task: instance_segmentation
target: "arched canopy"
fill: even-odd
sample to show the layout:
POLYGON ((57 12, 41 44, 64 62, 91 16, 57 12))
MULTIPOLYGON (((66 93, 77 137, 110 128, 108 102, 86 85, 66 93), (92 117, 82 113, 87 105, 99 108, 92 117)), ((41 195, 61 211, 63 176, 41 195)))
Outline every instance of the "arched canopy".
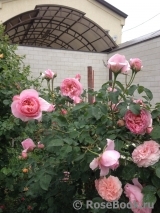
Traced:
POLYGON ((95 23, 91 20, 85 17, 85 13, 82 12, 73 8, 68 7, 60 5, 37 5, 34 10, 28 11, 20 14, 10 19, 3 23, 5 26, 5 32, 9 37, 11 43, 16 44, 29 46, 44 47, 48 47, 58 49, 63 49, 80 51, 97 52, 107 52, 117 47, 117 45, 104 29, 102 29, 99 25, 95 23))

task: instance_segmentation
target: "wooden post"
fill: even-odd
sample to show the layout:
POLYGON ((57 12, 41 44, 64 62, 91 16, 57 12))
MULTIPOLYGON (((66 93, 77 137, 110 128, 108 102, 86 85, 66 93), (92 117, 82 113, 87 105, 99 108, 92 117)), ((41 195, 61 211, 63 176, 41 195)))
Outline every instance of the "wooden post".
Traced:
MULTIPOLYGON (((91 66, 86 67, 88 68, 88 90, 93 90, 94 92, 94 69, 93 71, 91 66)), ((90 95, 88 95, 88 101, 91 105, 92 104, 94 100, 94 96, 90 95)))
MULTIPOLYGON (((112 72, 113 71, 109 70, 109 81, 113 80, 112 79, 112 72)), ((112 86, 112 83, 109 83, 110 86, 112 86)))

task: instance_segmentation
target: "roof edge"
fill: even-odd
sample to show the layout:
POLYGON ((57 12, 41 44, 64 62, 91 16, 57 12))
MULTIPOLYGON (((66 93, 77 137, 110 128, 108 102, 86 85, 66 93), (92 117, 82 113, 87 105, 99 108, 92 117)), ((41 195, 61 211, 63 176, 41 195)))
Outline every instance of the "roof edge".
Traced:
POLYGON ((111 10, 124 18, 127 18, 128 16, 128 15, 117 8, 107 2, 103 0, 96 0, 97 2, 110 9, 111 10))

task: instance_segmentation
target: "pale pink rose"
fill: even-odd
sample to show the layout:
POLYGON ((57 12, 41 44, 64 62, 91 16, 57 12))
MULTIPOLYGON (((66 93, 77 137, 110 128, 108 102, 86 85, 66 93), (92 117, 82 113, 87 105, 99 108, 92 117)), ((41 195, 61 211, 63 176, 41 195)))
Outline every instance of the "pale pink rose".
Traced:
POLYGON ((21 92, 19 96, 17 95, 13 97, 13 101, 11 105, 12 114, 16 117, 21 119, 22 121, 26 121, 36 119, 39 121, 41 120, 42 116, 42 111, 48 111, 46 112, 53 110, 53 105, 49 104, 48 102, 41 98, 39 96, 37 91, 33 89, 26 89, 21 92))
POLYGON ((42 77, 48 79, 53 79, 55 77, 55 73, 51 70, 49 69, 45 71, 43 75, 42 73, 42 77))
POLYGON ((23 150, 21 156, 22 159, 26 159, 28 156, 27 151, 25 150, 23 150))
POLYGON ((116 73, 128 74, 128 72, 130 69, 130 68, 129 64, 124 55, 116 54, 112 56, 108 61, 107 67, 113 72, 116 73))
POLYGON ((126 113, 124 117, 125 122, 126 126, 132 133, 137 134, 142 134, 142 135, 146 133, 148 127, 152 127, 152 118, 150 112, 144 109, 142 109, 141 111, 140 109, 140 114, 136 115, 137 114, 133 114, 133 112, 129 110, 126 113))
POLYGON ((43 144, 40 142, 38 142, 37 148, 42 149, 44 149, 44 144, 43 144))
POLYGON ((160 145, 154 141, 152 140, 148 141, 146 141, 142 144, 136 147, 133 152, 132 155, 133 162, 137 164, 138 167, 147 167, 153 165, 157 162, 159 161, 160 157, 160 145))
POLYGON ((141 192, 143 188, 141 184, 139 183, 137 178, 134 178, 132 181, 134 185, 127 183, 124 188, 124 192, 126 196, 127 197, 129 198, 130 206, 131 206, 131 210, 135 213, 150 213, 152 212, 152 208, 148 208, 151 206, 145 207, 143 209, 143 196, 142 192, 141 192))
POLYGON ((81 76, 82 75, 78 74, 74 77, 79 81, 81 80, 81 76))
POLYGON ((108 87, 107 90, 109 92, 116 92, 118 90, 115 88, 113 89, 112 87, 108 87))
POLYGON ((97 168, 101 169, 100 170, 100 176, 104 176, 108 174, 109 173, 109 169, 115 170, 119 165, 119 161, 118 160, 120 157, 120 153, 114 150, 115 145, 113 140, 107 139, 107 145, 103 153, 99 155, 99 157, 93 159, 91 163, 90 164, 90 168, 93 170, 97 168))
POLYGON ((24 152, 26 152, 33 151, 33 150, 36 146, 32 139, 28 138, 27 139, 21 142, 22 146, 24 150, 24 152))
POLYGON ((130 59, 130 63, 129 61, 131 69, 136 72, 140 71, 143 67, 142 65, 142 61, 138 58, 132 58, 134 59, 130 59))
POLYGON ((83 91, 83 89, 81 83, 75 78, 67 78, 63 80, 60 87, 62 95, 65 96, 67 96, 74 100, 76 102, 80 102, 80 97, 83 91))
POLYGON ((111 202, 115 201, 119 199, 122 193, 122 184, 118 178, 113 176, 109 176, 108 178, 104 177, 97 180, 95 180, 95 186, 98 193, 103 199, 109 202, 111 202))

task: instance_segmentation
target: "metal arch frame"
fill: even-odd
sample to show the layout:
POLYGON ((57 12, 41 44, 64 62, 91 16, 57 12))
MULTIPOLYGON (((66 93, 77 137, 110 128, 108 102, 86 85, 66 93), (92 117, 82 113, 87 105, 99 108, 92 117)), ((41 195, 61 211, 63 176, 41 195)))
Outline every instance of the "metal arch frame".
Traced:
POLYGON ((5 33, 9 36, 11 43, 15 43, 14 39, 18 38, 18 43, 23 45, 32 44, 36 46, 52 47, 52 44, 55 43, 59 45, 61 50, 62 49, 80 50, 84 48, 90 52, 106 52, 118 47, 118 46, 108 34, 108 33, 97 24, 88 18, 85 17, 83 12, 72 8, 60 5, 51 5, 46 4, 42 5, 37 5, 34 10, 29 11, 20 14, 14 17, 3 23, 6 27, 5 33), (104 49, 99 51, 93 43, 98 41, 103 42, 104 49), (85 32, 90 32, 90 36, 93 32, 96 38, 91 41, 85 37, 85 32), (74 38, 67 42, 61 38, 65 33, 74 38), (74 41, 81 42, 82 46, 77 49, 70 44, 74 41), (72 29, 73 26, 82 27, 82 33, 76 32, 75 29, 72 29), (54 15, 46 15, 47 11, 54 12, 54 15), (55 28, 47 27, 50 25, 55 25, 55 28), (59 31, 58 35, 53 31, 59 31), (66 19, 69 23, 64 23, 66 19), (19 32, 19 27, 23 28, 19 32), (66 28, 64 30, 60 29, 62 27, 66 28), (35 34, 34 38, 30 37, 35 34), (56 18, 60 19, 62 20, 56 20, 56 18), (51 42, 49 44, 46 40, 51 42), (41 23, 42 27, 39 26, 41 23), (61 44, 58 43, 60 40, 61 44), (64 14, 61 16, 62 12, 64 14), (45 24, 45 27, 42 25, 45 24), (41 35, 44 33, 44 36, 41 35), (15 32, 11 31, 15 30, 15 32), (97 32, 100 31, 100 33, 97 32))

